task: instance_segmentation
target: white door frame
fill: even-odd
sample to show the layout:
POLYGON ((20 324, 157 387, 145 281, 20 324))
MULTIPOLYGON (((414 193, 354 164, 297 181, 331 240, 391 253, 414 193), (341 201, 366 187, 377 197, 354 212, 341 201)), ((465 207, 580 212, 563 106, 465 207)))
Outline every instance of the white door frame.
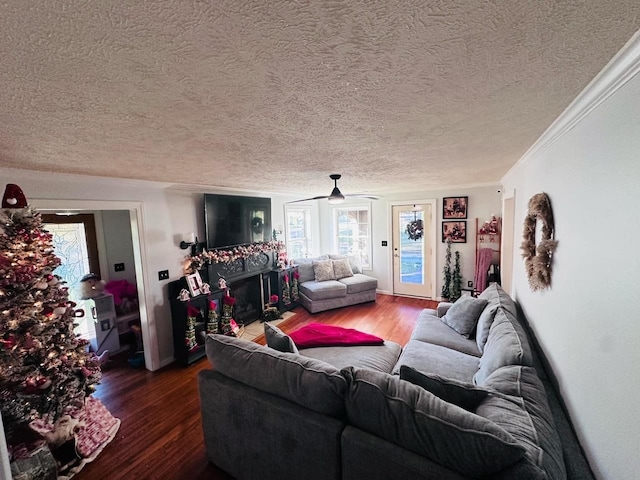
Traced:
MULTIPOLYGON (((387 202, 388 220, 388 238, 393 239, 393 207, 407 205, 430 205, 432 214, 430 227, 431 235, 431 242, 432 248, 428 255, 425 256, 431 266, 429 274, 432 279, 432 288, 430 294, 430 298, 436 300, 437 270, 436 259, 437 219, 437 199, 422 199, 420 200, 408 200, 387 202)), ((393 292, 394 279, 393 262, 393 248, 390 248, 388 258, 388 270, 390 279, 391 291, 393 292)))
POLYGON ((147 258, 144 237, 144 230, 142 202, 117 201, 87 200, 43 199, 30 199, 30 205, 40 211, 58 211, 62 210, 77 211, 126 210, 130 212, 131 230, 136 278, 138 294, 141 326, 144 349, 145 365, 147 369, 152 371, 160 368, 159 354, 157 340, 157 334, 155 326, 151 324, 147 311, 147 301, 146 292, 150 291, 147 275, 147 258))
POLYGON ((504 194, 502 198, 502 224, 500 269, 501 283, 510 296, 514 297, 513 278, 515 239, 515 190, 504 194), (512 208, 506 208, 509 204, 512 208))

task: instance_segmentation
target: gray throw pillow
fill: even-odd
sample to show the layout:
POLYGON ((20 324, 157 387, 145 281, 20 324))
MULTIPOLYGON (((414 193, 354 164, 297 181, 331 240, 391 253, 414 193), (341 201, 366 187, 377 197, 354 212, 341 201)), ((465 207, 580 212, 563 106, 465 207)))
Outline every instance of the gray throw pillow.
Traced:
POLYGON ((461 407, 469 411, 473 411, 484 398, 490 393, 486 390, 470 384, 466 384, 453 379, 449 379, 441 377, 435 374, 421 372, 409 366, 402 365, 400 369, 400 378, 419 386, 430 392, 445 401, 461 407))
POLYGON ((353 276, 353 272, 350 265, 349 260, 345 258, 345 259, 336 260, 332 260, 334 272, 336 279, 340 279, 353 276))
POLYGON ((295 344, 292 339, 277 327, 266 322, 264 324, 264 328, 267 345, 272 348, 281 352, 293 353, 298 354, 299 352, 295 344))
POLYGON ((323 260, 321 261, 313 261, 313 267, 315 275, 315 282, 321 282, 331 280, 337 280, 334 271, 333 264, 332 260, 323 260))
POLYGON ((349 367, 341 370, 349 385, 345 399, 347 418, 352 425, 395 444, 453 470, 469 478, 488 478, 515 463, 524 455, 524 449, 513 436, 493 422, 440 399, 424 389, 402 380, 398 376, 349 367))
POLYGON ((487 304, 487 300, 467 296, 463 296, 458 299, 448 310, 446 314, 442 317, 442 321, 450 327, 465 337, 470 338, 475 328, 481 313, 487 304))

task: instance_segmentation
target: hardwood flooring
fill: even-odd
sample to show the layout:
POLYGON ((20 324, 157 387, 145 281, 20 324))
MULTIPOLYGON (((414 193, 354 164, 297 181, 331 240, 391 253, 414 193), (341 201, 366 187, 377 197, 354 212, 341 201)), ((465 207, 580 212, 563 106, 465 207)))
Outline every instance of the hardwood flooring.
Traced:
MULTIPOLYGON (((124 479, 199 480, 227 480, 231 477, 207 461, 204 450, 196 377, 199 370, 210 368, 205 357, 187 368, 173 364, 155 372, 129 367, 125 358, 115 358, 103 373, 103 378, 95 394, 116 418, 121 419, 121 426, 115 438, 93 462, 89 464, 74 478, 78 480, 124 479)), ((293 311, 297 314, 279 325, 283 331, 289 332, 309 323, 324 323, 358 329, 404 345, 408 340, 420 311, 424 308, 435 308, 436 301, 386 295, 378 295, 375 302, 310 315, 301 305, 293 311)), ((264 344, 264 335, 254 341, 264 344)))

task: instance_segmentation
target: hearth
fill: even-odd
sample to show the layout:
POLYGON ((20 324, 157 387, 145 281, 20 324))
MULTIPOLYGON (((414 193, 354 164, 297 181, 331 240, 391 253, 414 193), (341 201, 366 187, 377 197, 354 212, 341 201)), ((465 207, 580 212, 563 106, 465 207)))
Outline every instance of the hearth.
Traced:
POLYGON ((235 298, 235 321, 246 325, 260 319, 262 314, 262 307, 264 303, 263 294, 263 275, 254 275, 249 277, 232 281, 229 287, 231 296, 235 298))

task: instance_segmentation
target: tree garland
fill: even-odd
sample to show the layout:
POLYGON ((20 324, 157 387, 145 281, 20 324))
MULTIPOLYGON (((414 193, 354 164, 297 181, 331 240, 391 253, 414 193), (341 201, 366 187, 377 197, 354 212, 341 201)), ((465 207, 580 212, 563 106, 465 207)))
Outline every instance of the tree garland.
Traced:
POLYGON ((553 240, 554 230, 554 220, 550 201, 546 193, 539 193, 530 198, 528 205, 528 212, 524 222, 523 241, 521 245, 530 288, 534 291, 541 290, 551 286, 551 266, 553 254, 558 242, 553 240), (542 238, 537 247, 535 242, 536 232, 536 224, 539 219, 542 223, 542 238))

